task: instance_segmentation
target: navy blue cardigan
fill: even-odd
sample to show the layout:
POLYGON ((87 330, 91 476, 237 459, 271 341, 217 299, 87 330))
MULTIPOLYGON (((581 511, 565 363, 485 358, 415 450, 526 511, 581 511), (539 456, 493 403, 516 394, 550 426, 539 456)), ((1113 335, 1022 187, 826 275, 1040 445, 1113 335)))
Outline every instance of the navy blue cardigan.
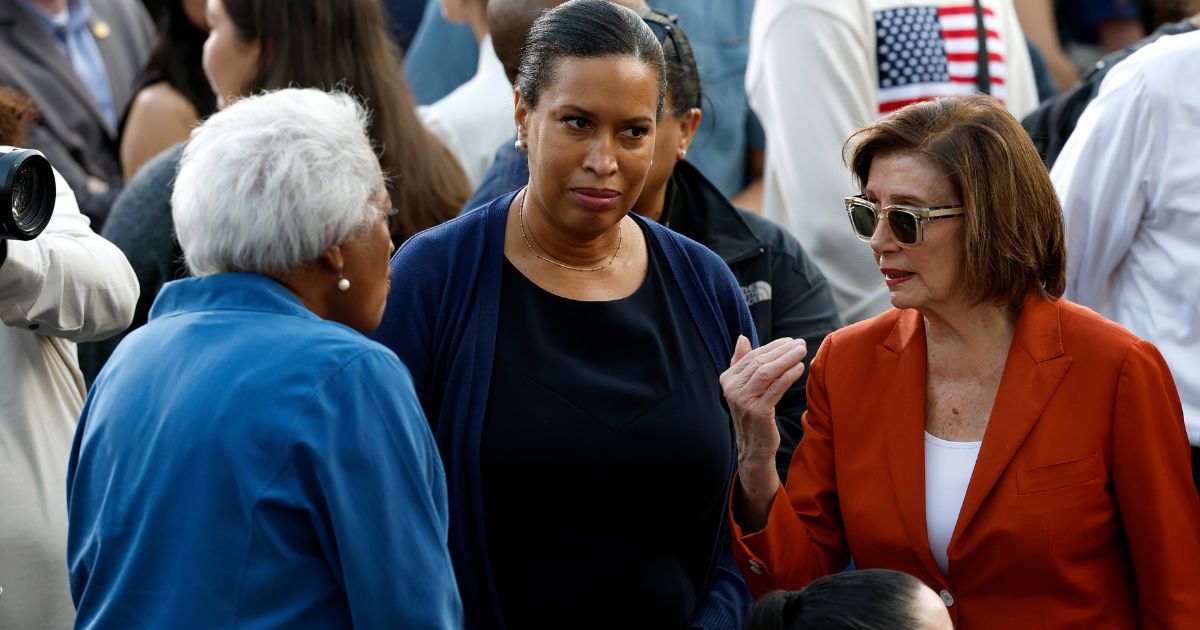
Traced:
MULTIPOLYGON (((384 320, 372 337, 395 351, 411 372, 419 398, 435 434, 446 469, 450 503, 449 542, 469 628, 504 628, 503 621, 486 554, 479 449, 496 342, 506 215, 515 191, 446 223, 413 236, 396 253, 391 263, 391 288, 384 320)), ((727 265, 708 249, 653 222, 631 214, 661 244, 671 270, 711 356, 714 379, 728 366, 739 333, 756 342, 754 325, 739 288, 727 265)), ((693 621, 693 628, 740 630, 752 600, 733 561, 726 514, 716 538, 706 595, 693 621)), ((732 423, 730 427, 731 452, 736 452, 732 423)), ((736 463, 736 456, 730 460, 730 480, 736 463)), ((536 542, 530 542, 531 553, 537 553, 536 542)))

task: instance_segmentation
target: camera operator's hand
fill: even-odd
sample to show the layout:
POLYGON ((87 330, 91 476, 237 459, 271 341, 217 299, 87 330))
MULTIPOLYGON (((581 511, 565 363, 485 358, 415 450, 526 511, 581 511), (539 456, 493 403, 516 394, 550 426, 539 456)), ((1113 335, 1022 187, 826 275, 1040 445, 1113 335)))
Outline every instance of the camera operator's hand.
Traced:
POLYGON ((139 289, 137 280, 124 255, 113 245, 93 232, 88 219, 81 214, 71 188, 59 173, 54 171, 57 193, 54 215, 45 231, 32 241, 3 240, 0 244, 4 255, 0 259, 0 319, 5 325, 78 342, 100 339, 125 329, 131 320, 139 289))

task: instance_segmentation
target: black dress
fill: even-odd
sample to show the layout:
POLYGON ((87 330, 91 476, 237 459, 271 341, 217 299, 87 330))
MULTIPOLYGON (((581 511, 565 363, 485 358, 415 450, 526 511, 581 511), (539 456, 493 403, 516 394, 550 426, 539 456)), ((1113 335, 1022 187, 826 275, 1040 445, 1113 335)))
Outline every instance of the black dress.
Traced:
POLYGON ((627 298, 604 302, 575 301, 549 294, 504 261, 496 351, 482 436, 481 469, 489 561, 507 627, 686 628, 705 593, 719 521, 726 504, 725 490, 732 447, 729 424, 714 366, 655 240, 648 237, 650 264, 643 285, 627 298))

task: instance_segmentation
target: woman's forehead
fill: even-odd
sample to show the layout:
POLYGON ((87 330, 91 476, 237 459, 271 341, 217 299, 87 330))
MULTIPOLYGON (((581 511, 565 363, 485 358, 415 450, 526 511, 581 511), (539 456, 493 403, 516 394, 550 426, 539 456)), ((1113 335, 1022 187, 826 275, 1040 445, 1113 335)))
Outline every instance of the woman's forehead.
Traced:
POLYGON ((541 107, 554 108, 575 107, 597 115, 606 114, 619 119, 643 117, 655 118, 659 98, 657 68, 633 56, 613 55, 600 57, 563 57, 556 62, 552 78, 540 94, 541 107))

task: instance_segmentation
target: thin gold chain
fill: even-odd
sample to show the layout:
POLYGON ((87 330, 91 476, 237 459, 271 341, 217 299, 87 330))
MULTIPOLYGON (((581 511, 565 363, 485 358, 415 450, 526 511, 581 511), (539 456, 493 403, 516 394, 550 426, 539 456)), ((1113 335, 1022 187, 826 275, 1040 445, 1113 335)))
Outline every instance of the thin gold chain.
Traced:
POLYGON ((605 269, 612 265, 620 252, 623 241, 623 228, 618 224, 619 234, 618 245, 606 264, 594 267, 579 267, 566 264, 538 252, 532 245, 526 233, 524 219, 524 208, 528 187, 523 192, 519 209, 519 220, 520 232, 524 243, 532 254, 539 259, 569 270, 581 272, 592 272, 605 269))

